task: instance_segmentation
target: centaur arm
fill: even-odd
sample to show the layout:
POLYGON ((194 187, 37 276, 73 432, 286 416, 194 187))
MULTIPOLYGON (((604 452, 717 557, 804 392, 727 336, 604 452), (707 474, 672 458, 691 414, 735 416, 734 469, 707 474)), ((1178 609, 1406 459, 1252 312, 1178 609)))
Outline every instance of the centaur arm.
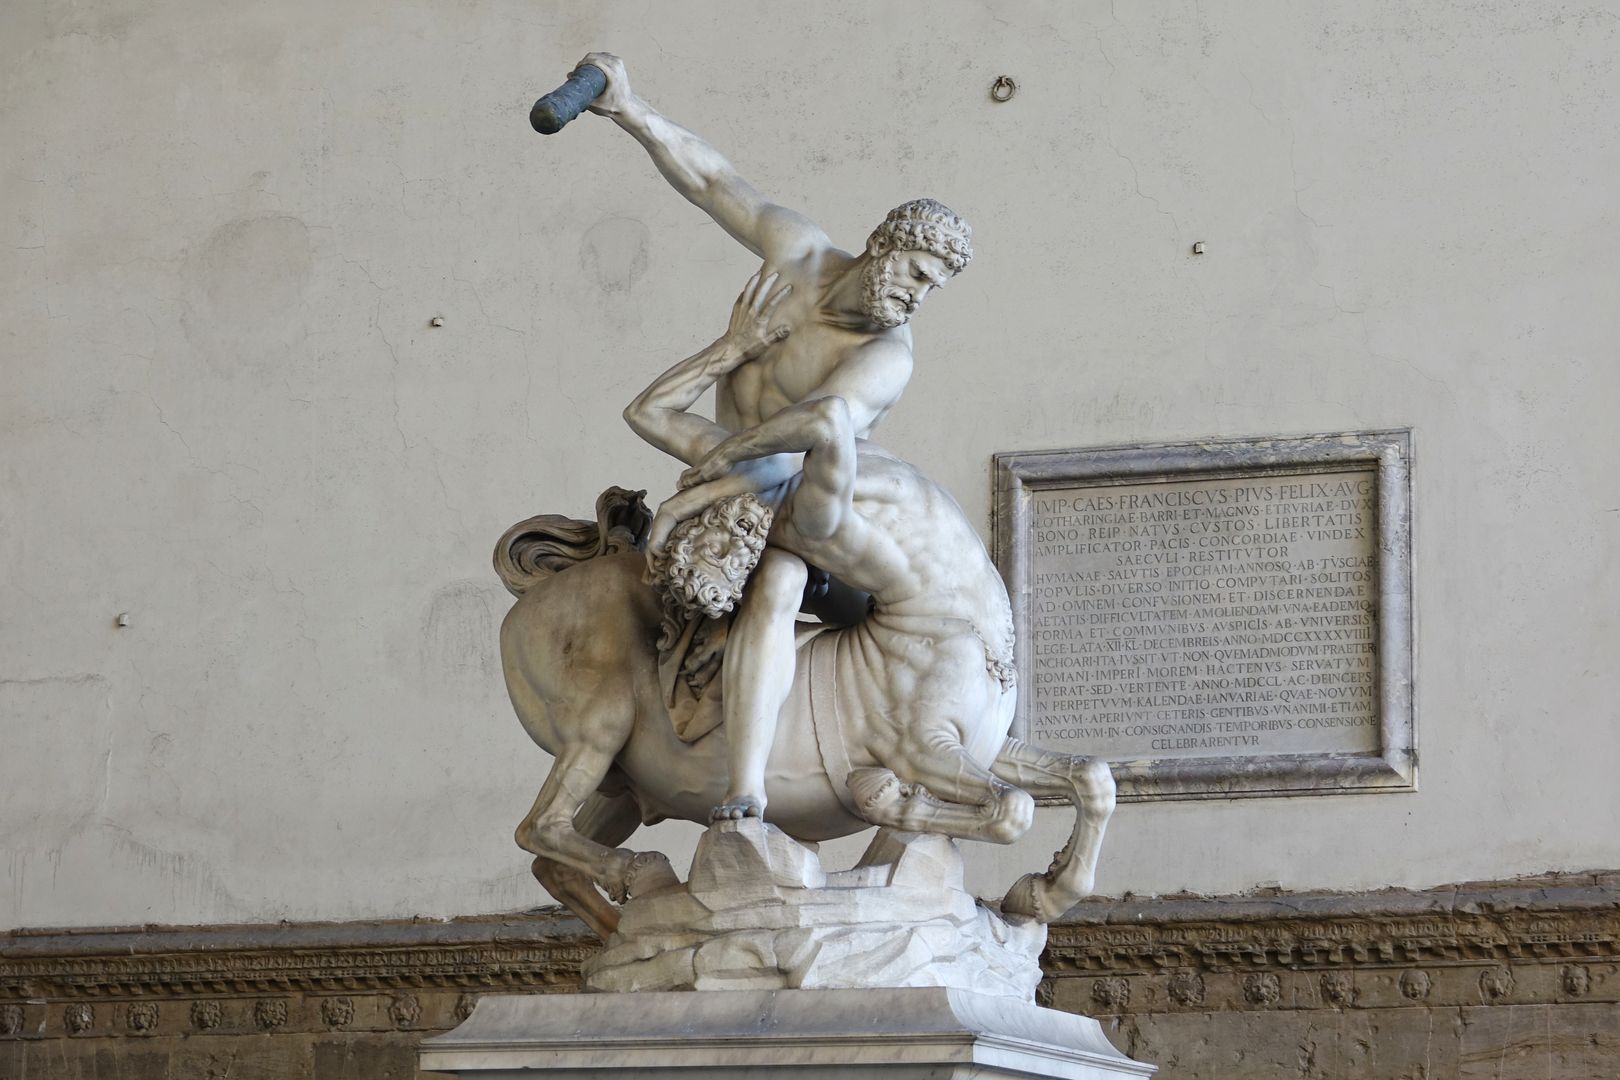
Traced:
POLYGON ((789 327, 769 325, 775 310, 791 292, 791 285, 772 291, 778 276, 763 277, 762 272, 753 276, 735 303, 727 332, 707 347, 664 372, 626 407, 623 414, 630 427, 648 443, 690 465, 697 463, 731 434, 727 429, 687 410, 721 377, 754 358, 768 346, 789 336, 789 327))
MULTIPOLYGON (((732 434, 726 428, 687 411, 718 378, 758 355, 768 346, 789 336, 789 327, 769 325, 774 312, 791 291, 791 285, 773 291, 777 275, 761 278, 762 271, 753 277, 735 303, 726 335, 662 374, 623 411, 627 423, 650 444, 691 465, 703 460, 732 434)), ((660 551, 672 527, 721 498, 736 494, 761 492, 799 471, 796 455, 778 459, 769 457, 750 461, 713 482, 683 490, 661 506, 647 538, 650 550, 660 551), (768 474, 766 483, 755 478, 755 472, 768 474)))
POLYGON ((728 431, 712 421, 687 411, 724 371, 730 370, 741 362, 739 352, 726 336, 721 338, 665 371, 624 409, 623 415, 629 426, 647 443, 689 464, 695 463, 729 435, 728 431))

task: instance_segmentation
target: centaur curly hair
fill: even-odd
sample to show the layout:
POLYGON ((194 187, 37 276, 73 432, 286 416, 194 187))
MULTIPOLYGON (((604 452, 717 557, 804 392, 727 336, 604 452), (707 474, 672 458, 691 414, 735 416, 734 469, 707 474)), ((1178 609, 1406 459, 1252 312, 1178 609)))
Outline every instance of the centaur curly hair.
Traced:
POLYGON ((649 553, 646 579, 659 595, 663 610, 658 648, 662 652, 674 646, 689 619, 699 614, 712 619, 733 610, 751 572, 760 559, 774 515, 772 509, 750 493, 744 493, 719 499, 698 515, 675 526, 662 553, 649 553), (698 563, 699 551, 721 566, 721 578, 698 563))
POLYGON ((959 273, 972 258, 970 226, 942 203, 927 197, 906 202, 890 211, 883 222, 868 237, 867 252, 874 257, 880 257, 894 251, 926 251, 943 260, 952 274, 959 273))

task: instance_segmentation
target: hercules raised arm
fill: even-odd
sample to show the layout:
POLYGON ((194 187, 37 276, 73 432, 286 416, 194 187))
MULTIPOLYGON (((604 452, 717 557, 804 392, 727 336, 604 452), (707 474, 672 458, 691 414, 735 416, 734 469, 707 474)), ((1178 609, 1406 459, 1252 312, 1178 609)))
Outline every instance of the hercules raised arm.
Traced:
POLYGON ((581 63, 597 67, 607 75, 607 87, 591 106, 592 111, 609 117, 641 143, 670 184, 752 252, 769 263, 792 258, 803 249, 830 243, 818 225, 796 212, 769 202, 731 166, 714 148, 693 133, 659 114, 632 92, 623 61, 610 53, 590 53, 581 63))

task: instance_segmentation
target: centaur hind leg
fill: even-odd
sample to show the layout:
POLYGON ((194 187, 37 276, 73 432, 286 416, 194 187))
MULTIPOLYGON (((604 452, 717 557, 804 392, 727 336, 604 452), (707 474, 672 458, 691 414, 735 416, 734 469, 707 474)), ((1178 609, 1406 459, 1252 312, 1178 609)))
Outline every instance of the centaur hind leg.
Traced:
MULTIPOLYGON (((602 939, 606 940, 617 927, 620 916, 617 907, 606 900, 589 877, 580 871, 544 856, 536 856, 531 868, 536 879, 553 897, 568 907, 602 939)), ((610 794, 599 791, 592 794, 573 817, 574 830, 588 840, 615 847, 629 838, 642 823, 640 810, 633 798, 626 792, 610 794)))
POLYGON ((670 865, 662 854, 607 847, 576 829, 575 816, 600 787, 623 740, 610 737, 627 729, 632 717, 605 715, 606 709, 633 710, 632 700, 604 702, 584 711, 572 728, 577 737, 562 748, 531 810, 518 827, 514 837, 521 848, 547 860, 574 869, 605 889, 615 901, 679 882, 670 865))
POLYGON ((855 769, 846 780, 860 814, 870 823, 907 831, 942 833, 954 837, 1007 844, 1021 837, 1033 822, 1034 802, 1029 794, 1004 781, 973 761, 951 734, 942 732, 908 743, 894 763, 901 774, 884 766, 855 769))
POLYGON ((1094 890, 1095 871, 1106 826, 1115 805, 1115 784, 1108 765, 1100 759, 1038 750, 1014 739, 1008 739, 991 768, 995 775, 1039 797, 1060 797, 1076 806, 1076 821, 1071 837, 1045 873, 1025 875, 1016 882, 1002 901, 1002 912, 1031 916, 1042 922, 1050 922, 1094 890))

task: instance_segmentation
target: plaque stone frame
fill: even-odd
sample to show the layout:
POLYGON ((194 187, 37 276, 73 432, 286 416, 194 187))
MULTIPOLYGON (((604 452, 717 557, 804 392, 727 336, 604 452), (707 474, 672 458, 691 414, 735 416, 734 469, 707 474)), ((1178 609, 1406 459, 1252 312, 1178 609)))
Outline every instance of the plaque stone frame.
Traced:
POLYGON ((1034 694, 1030 636, 1034 496, 1041 491, 1364 470, 1374 474, 1377 569, 1374 615, 1376 747, 1372 753, 1337 753, 1115 758, 1109 755, 1122 800, 1180 800, 1417 790, 1417 756, 1414 733, 1411 568, 1410 429, 1365 432, 997 453, 993 459, 993 554, 1009 590, 1016 632, 1016 663, 1022 680, 1013 737, 1029 739, 1034 694))

